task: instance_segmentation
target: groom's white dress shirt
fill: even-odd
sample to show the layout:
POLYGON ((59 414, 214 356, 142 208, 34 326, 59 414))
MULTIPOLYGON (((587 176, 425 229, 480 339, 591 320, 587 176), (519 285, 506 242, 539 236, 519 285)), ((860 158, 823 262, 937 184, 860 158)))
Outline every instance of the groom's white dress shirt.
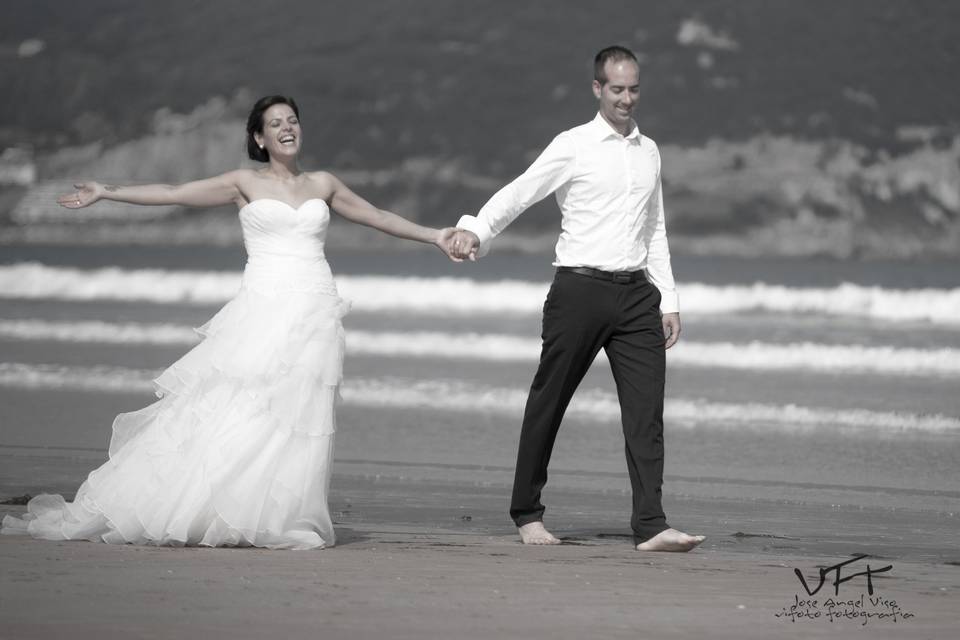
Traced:
POLYGON ((554 191, 562 214, 561 233, 556 248, 555 266, 587 267, 608 271, 633 271, 645 269, 648 279, 662 293, 661 312, 666 313, 679 311, 666 234, 660 172, 661 164, 659 151, 653 140, 639 133, 635 124, 627 136, 620 135, 598 113, 594 120, 560 133, 524 173, 496 193, 475 216, 462 216, 457 226, 475 233, 481 242, 478 256, 489 252, 490 241, 526 209, 554 191))

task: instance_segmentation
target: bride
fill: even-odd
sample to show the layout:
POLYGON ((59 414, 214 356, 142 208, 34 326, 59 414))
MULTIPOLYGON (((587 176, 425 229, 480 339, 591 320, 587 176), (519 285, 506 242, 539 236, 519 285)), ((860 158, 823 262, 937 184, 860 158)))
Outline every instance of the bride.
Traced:
POLYGON ((89 474, 71 504, 58 495, 39 495, 30 501, 24 518, 4 517, 1 532, 56 540, 79 539, 117 543, 164 545, 246 546, 292 549, 323 548, 336 542, 327 502, 335 426, 335 406, 341 379, 344 339, 341 321, 348 305, 339 297, 323 249, 331 209, 349 220, 403 238, 436 245, 453 260, 451 241, 455 229, 429 229, 367 203, 328 172, 301 172, 296 161, 303 140, 298 107, 290 97, 267 96, 255 103, 247 122, 247 151, 251 159, 267 164, 263 169, 233 171, 219 176, 178 185, 113 186, 90 182, 75 185, 77 191, 57 199, 62 206, 77 209, 106 199, 140 205, 176 204, 201 207, 237 203, 248 258, 239 293, 199 330, 204 340, 154 380, 158 401, 139 411, 116 416, 107 462, 89 474))

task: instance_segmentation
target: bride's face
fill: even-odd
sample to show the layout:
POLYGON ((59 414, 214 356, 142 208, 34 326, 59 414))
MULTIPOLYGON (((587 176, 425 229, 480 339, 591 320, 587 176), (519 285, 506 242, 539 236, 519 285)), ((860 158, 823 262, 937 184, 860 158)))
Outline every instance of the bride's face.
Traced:
POLYGON ((288 104, 277 104, 268 108, 263 115, 263 132, 256 136, 258 144, 262 145, 272 158, 277 158, 295 156, 299 151, 301 144, 302 133, 299 121, 293 109, 288 104))

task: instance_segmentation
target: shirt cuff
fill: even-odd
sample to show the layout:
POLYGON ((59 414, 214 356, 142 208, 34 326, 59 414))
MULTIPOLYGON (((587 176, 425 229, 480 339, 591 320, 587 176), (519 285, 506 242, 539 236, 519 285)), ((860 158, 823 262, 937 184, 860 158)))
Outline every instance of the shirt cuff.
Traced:
POLYGON ((661 291, 661 295, 662 297, 660 305, 660 310, 662 314, 671 313, 679 313, 679 301, 677 292, 674 289, 673 291, 665 292, 661 291))
POLYGON ((463 215, 459 220, 456 226, 461 229, 469 231, 475 234, 481 242, 477 252, 477 257, 485 256, 489 252, 491 240, 493 236, 488 226, 482 222, 475 216, 463 215))

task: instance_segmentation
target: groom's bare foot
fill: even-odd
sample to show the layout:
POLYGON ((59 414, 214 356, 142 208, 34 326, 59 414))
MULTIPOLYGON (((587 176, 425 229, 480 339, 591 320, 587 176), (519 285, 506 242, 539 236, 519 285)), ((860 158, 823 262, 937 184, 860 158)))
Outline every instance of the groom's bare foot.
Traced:
POLYGON ((637 550, 646 551, 685 552, 690 551, 705 540, 705 536, 699 535, 690 535, 679 531, 675 529, 670 528, 643 542, 637 545, 637 550))
POLYGON ((560 540, 547 531, 542 522, 536 521, 522 526, 517 529, 524 544, 535 545, 552 545, 561 544, 560 540))

